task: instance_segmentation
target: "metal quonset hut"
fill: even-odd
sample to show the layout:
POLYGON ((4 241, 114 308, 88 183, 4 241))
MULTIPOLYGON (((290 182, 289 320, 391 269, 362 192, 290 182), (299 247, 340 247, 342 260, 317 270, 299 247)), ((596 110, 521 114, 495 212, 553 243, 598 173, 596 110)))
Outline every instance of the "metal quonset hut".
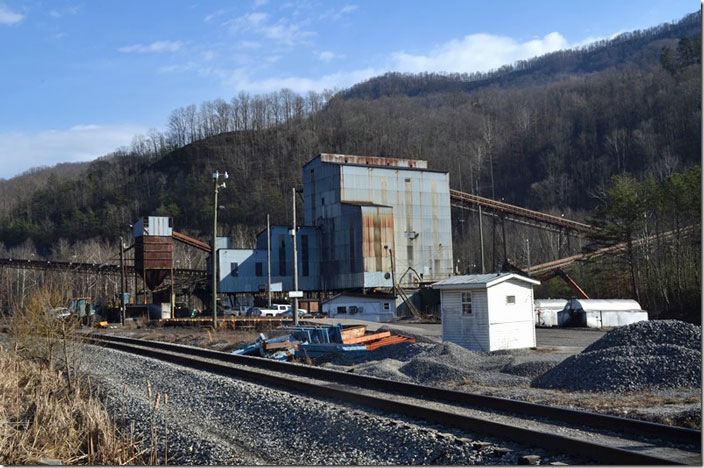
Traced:
POLYGON ((637 301, 629 299, 572 299, 567 304, 561 314, 565 323, 560 326, 570 326, 596 328, 609 327, 617 327, 648 320, 648 315, 647 311, 643 310, 637 301))
POLYGON ((440 291, 441 299, 441 312, 443 341, 449 341, 472 350, 490 351, 532 347, 536 346, 533 303, 533 285, 539 285, 540 281, 513 273, 495 273, 489 274, 455 276, 434 284, 433 288, 440 291))
POLYGON ((535 319, 535 325, 541 327, 556 327, 559 325, 558 316, 559 312, 563 310, 568 301, 565 299, 538 299, 534 301, 535 319))

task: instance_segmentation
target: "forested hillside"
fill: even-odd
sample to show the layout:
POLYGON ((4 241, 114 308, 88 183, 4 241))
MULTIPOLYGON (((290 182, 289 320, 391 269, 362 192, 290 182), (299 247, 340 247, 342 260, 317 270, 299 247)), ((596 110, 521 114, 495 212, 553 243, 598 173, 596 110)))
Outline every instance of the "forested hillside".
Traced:
MULTIPOLYGON (((212 213, 212 171, 229 171, 228 187, 221 192, 220 220, 226 233, 237 235, 240 244, 251 242, 253 233, 264 226, 267 212, 275 223, 289 223, 290 187, 300 186, 301 166, 318 152, 329 152, 427 159, 431 168, 450 171, 451 187, 543 211, 561 213, 575 219, 588 219, 601 204, 615 174, 662 185, 674 175, 701 163, 701 18, 697 12, 676 23, 627 34, 579 50, 561 51, 482 75, 390 74, 367 81, 339 93, 312 93, 302 96, 287 90, 255 97, 242 92, 228 101, 220 99, 174 110, 169 119, 167 132, 136 137, 131 147, 95 161, 67 179, 42 170, 42 186, 15 196, 9 188, 15 179, 0 182, 0 190, 6 200, 0 211, 0 241, 9 249, 31 240, 42 254, 50 255, 59 238, 74 242, 97 238, 114 241, 141 214, 173 215, 177 228, 208 239, 212 213)), ((456 223, 455 253, 467 265, 477 265, 478 248, 463 235, 464 223, 456 223)), ((534 263, 555 258, 556 250, 537 241, 530 255, 534 263)), ((509 255, 516 261, 522 241, 511 247, 509 255)), ((494 265, 503 260, 494 252, 490 263, 494 265)))

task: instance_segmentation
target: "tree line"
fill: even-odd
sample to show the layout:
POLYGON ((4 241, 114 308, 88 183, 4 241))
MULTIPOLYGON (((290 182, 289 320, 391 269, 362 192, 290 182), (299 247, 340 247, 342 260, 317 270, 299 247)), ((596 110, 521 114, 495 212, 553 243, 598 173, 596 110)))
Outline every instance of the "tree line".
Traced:
MULTIPOLYGON (((552 72, 551 77, 511 84, 503 72, 471 91, 447 85, 454 82, 464 85, 463 78, 428 74, 384 77, 392 88, 423 91, 374 95, 339 92, 297 94, 287 90, 258 96, 241 93, 227 101, 221 99, 175 109, 168 118, 168 130, 135 137, 131 146, 76 169, 72 176, 43 171, 22 177, 28 188, 33 177, 44 181, 16 196, 8 188, 13 181, 0 181, 0 189, 9 199, 0 209, 0 240, 10 251, 30 239, 40 256, 52 256, 61 237, 73 244, 95 240, 114 242, 139 216, 151 214, 173 216, 178 230, 208 240, 212 213, 212 170, 229 171, 228 187, 221 192, 221 234, 237 236, 239 245, 248 247, 270 213, 274 223, 290 224, 290 187, 301 185, 301 166, 318 152, 329 152, 427 159, 431 168, 449 171, 452 188, 583 221, 597 208, 615 176, 663 182, 679 173, 686 173, 700 163, 701 65, 691 52, 701 46, 701 37, 675 37, 692 29, 688 22, 680 29, 667 27, 668 38, 658 28, 585 51, 611 60, 600 71, 589 73, 552 72), (639 62, 618 62, 621 53, 608 50, 626 41, 639 62)), ((487 222, 485 229, 491 253, 489 268, 498 268, 506 256, 523 265, 528 261, 525 239, 530 241, 530 262, 537 264, 568 253, 563 237, 510 225, 501 230, 487 222)), ((479 256, 476 216, 453 210, 454 253, 464 269, 478 268, 479 256)), ((570 246, 572 254, 581 247, 576 239, 570 246)), ((521 66, 513 72, 525 73, 531 67, 521 66)))

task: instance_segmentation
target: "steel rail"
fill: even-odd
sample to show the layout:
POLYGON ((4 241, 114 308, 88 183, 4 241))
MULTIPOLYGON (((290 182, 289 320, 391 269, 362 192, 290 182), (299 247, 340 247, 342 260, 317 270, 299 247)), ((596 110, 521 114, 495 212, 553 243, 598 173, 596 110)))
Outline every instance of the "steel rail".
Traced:
POLYGON ((616 432, 623 438, 642 441, 645 436, 665 441, 684 443, 701 449, 701 431, 617 417, 534 404, 512 400, 386 380, 309 366, 221 352, 176 344, 105 335, 92 335, 91 339, 94 343, 130 352, 137 353, 201 369, 208 369, 317 395, 340 399, 385 411, 393 412, 447 426, 489 434, 518 442, 611 464, 683 464, 675 461, 614 447, 609 447, 540 431, 528 430, 486 420, 360 393, 359 389, 371 389, 425 399, 505 412, 616 432), (270 371, 330 382, 322 385, 274 375, 270 371))

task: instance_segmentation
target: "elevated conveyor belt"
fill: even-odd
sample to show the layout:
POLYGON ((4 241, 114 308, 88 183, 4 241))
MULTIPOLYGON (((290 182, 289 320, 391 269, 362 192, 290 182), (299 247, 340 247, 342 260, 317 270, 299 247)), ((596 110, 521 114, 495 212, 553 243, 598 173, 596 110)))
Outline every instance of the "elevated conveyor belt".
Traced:
POLYGON ((502 202, 451 189, 450 191, 451 205, 457 207, 465 209, 474 209, 480 205, 486 214, 495 215, 500 214, 515 222, 532 226, 541 227, 549 227, 561 229, 567 229, 582 233, 592 233, 597 230, 590 225, 556 216, 528 209, 502 202))

